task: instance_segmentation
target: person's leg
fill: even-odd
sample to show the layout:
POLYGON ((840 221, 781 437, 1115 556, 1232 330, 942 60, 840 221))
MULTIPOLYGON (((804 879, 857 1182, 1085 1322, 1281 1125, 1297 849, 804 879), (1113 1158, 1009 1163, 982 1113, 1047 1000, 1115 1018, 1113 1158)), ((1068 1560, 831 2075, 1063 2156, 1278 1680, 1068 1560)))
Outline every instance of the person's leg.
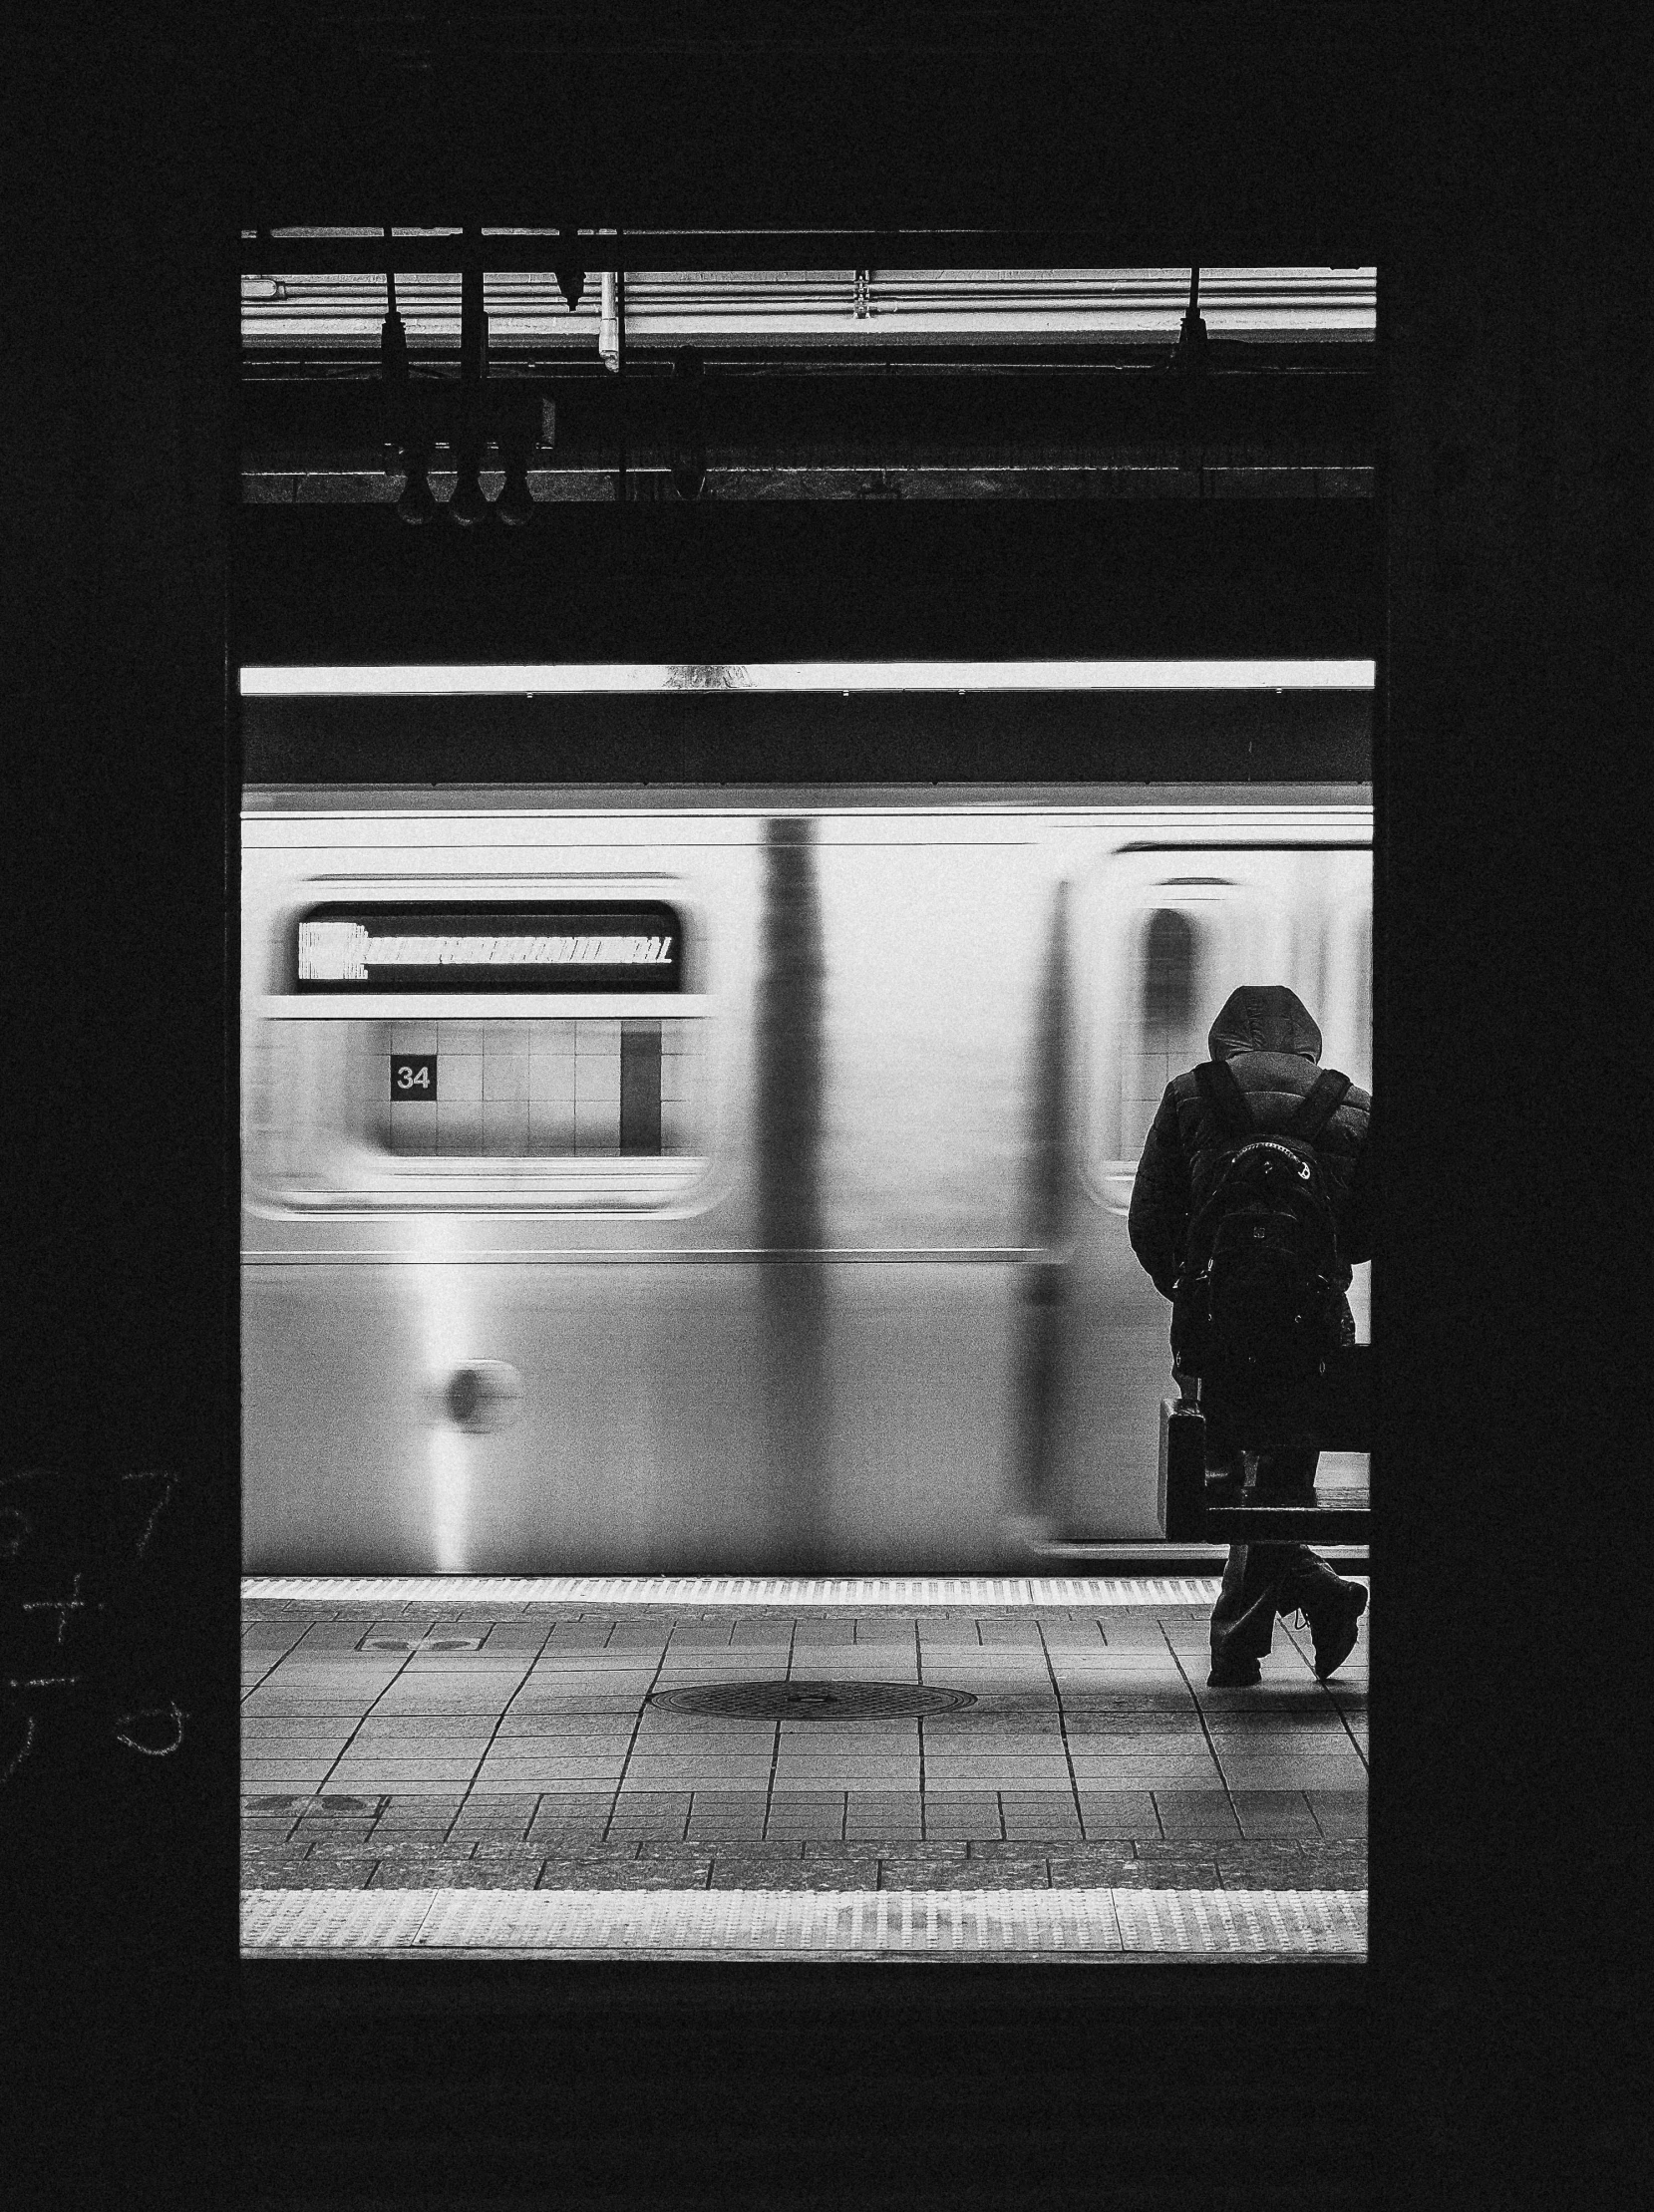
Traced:
MULTIPOLYGON (((1243 1686, 1256 1677, 1260 1662, 1271 1650, 1274 1620, 1292 1608, 1282 1600, 1282 1590, 1301 1584, 1314 1556, 1303 1544, 1264 1542, 1232 1546, 1211 1623, 1212 1684, 1243 1686)), ((1269 1499, 1312 1502, 1318 1451, 1305 1448, 1283 1448, 1259 1454, 1251 1497, 1260 1502, 1269 1499)))
POLYGON ((1243 1687, 1258 1679, 1260 1661, 1269 1654, 1278 1607, 1278 1586, 1298 1547, 1254 1543, 1232 1545, 1210 1622, 1211 1671, 1209 1685, 1243 1687), (1278 1555, 1289 1555, 1284 1563, 1278 1555))
MULTIPOLYGON (((1353 1648, 1368 1595, 1362 1585, 1345 1579, 1307 1545, 1267 1546, 1275 1554, 1273 1592, 1276 1612, 1281 1618, 1297 1610, 1307 1621, 1311 1632, 1317 1676, 1326 1680, 1353 1648)), ((1318 1452, 1307 1449, 1284 1449, 1260 1455, 1254 1495, 1295 1502, 1313 1503, 1318 1452)))
MULTIPOLYGON (((1357 1622, 1367 1602, 1365 1588, 1344 1579, 1306 1545, 1290 1543, 1232 1545, 1211 1621, 1212 1686, 1245 1685, 1259 1679, 1261 1659, 1271 1650, 1274 1620, 1300 1608, 1309 1622, 1314 1645, 1316 1674, 1325 1680, 1354 1646, 1357 1622)), ((1315 1448, 1285 1448, 1259 1454, 1252 1493, 1253 1498, 1313 1503, 1319 1452, 1315 1448)), ((1232 1432, 1221 1406, 1208 1408, 1204 1389, 1201 1407, 1207 1418, 1208 1464, 1214 1466, 1213 1427, 1224 1448, 1232 1447, 1232 1432)), ((1346 1299, 1340 1315, 1340 1342, 1354 1342, 1354 1324, 1346 1299)), ((1229 1459, 1237 1473, 1242 1463, 1239 1451, 1229 1448, 1229 1459)))
MULTIPOLYGON (((1270 1649, 1274 1621, 1273 1578, 1259 1571, 1267 1563, 1258 1559, 1259 1546, 1231 1545, 1210 1625, 1211 1686, 1246 1686, 1258 1679, 1258 1662, 1270 1649)), ((1202 1386, 1200 1401, 1205 1423, 1206 1465, 1209 1473, 1223 1475, 1238 1500, 1244 1474, 1244 1456, 1234 1438, 1230 1418, 1220 1398, 1202 1386)))

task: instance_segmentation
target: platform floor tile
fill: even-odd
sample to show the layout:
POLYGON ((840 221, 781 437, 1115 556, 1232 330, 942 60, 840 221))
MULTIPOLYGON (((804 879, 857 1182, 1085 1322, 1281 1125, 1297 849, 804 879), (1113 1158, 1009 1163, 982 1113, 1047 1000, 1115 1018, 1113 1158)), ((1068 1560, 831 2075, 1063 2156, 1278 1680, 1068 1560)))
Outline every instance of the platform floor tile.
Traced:
POLYGON ((615 1583, 572 1600, 550 1585, 315 1584, 297 1598, 245 1584, 248 1657, 243 1784, 250 1883, 265 1863, 278 1887, 384 1887, 396 1839, 428 1845, 433 1889, 455 1850, 542 1847, 542 1867, 581 1848, 703 1854, 713 1888, 756 1887, 726 1869, 755 1851, 849 1852, 869 1891, 897 1886, 880 1863, 939 1849, 1019 1852, 1031 1884, 1051 1886, 1053 1854, 1121 1845, 1120 1887, 1165 1886, 1146 1851, 1175 1845, 1189 1853, 1171 1868, 1183 1888, 1235 1886, 1224 1853, 1274 1843, 1299 1855, 1258 1861, 1267 1887, 1359 1886, 1341 1861, 1336 1884, 1310 1868, 1310 1853, 1359 1854, 1366 1827, 1365 1683, 1359 1652, 1329 1687, 1314 1680, 1303 1639, 1280 1638, 1257 1691, 1208 1691, 1200 1662, 1211 1590, 1184 1583, 1070 1578, 1059 1595, 1010 1582, 808 1585, 778 1604, 779 1584, 731 1586, 648 1585, 641 1601, 615 1583), (681 1714, 648 1701, 663 1688, 787 1677, 957 1688, 975 1702, 943 1715, 823 1722, 681 1714))

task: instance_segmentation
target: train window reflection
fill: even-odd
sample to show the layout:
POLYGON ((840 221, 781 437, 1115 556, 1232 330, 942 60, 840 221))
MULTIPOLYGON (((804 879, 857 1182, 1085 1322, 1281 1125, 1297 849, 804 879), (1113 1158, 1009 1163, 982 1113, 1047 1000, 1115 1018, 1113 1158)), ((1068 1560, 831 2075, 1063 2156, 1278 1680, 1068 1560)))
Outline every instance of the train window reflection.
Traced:
POLYGON ((1147 933, 1145 961, 1145 1027, 1147 1037, 1181 1033, 1187 1026, 1193 1005, 1195 942, 1194 930, 1185 916, 1172 908, 1154 913, 1147 933))
POLYGON ((1163 907, 1152 913, 1143 932, 1136 1037, 1125 1040, 1120 1157, 1136 1157, 1141 1151, 1163 1091, 1174 1076, 1201 1056, 1194 1036, 1203 932, 1182 910, 1163 907))
POLYGON ((349 1024, 350 1085, 359 1128, 380 1151, 399 1157, 486 1157, 521 1160, 685 1155, 695 1149, 692 1117, 701 1025, 690 1020, 569 1018, 558 1020, 367 1022, 349 1024))

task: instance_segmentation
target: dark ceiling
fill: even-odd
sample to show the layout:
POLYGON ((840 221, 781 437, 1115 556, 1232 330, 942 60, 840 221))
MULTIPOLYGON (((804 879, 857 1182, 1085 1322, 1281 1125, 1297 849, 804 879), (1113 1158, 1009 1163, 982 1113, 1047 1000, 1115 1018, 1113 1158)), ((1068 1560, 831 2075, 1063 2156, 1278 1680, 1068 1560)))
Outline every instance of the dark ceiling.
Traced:
POLYGON ((1107 231, 1114 265, 1187 261, 1355 265, 1378 259, 1377 191, 1384 114, 1375 98, 1376 10, 1344 0, 1065 6, 827 4, 791 12, 766 4, 703 8, 586 0, 558 7, 371 5, 242 6, 235 20, 237 215, 246 224, 475 221, 642 227, 1065 226, 1107 231))

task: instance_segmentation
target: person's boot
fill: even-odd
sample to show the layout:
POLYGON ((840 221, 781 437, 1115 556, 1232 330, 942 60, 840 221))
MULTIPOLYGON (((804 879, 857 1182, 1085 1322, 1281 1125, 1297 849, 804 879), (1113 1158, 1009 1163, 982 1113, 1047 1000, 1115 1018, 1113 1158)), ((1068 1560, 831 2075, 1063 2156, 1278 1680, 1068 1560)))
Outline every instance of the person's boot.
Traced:
POLYGON ((1330 1565, 1312 1552, 1305 1551, 1279 1584, 1277 1606, 1282 1616, 1293 1610, 1300 1611, 1309 1624, 1314 1654, 1314 1673, 1325 1682, 1350 1654, 1358 1638, 1358 1623, 1368 1604, 1368 1590, 1360 1583, 1340 1577, 1330 1565))

